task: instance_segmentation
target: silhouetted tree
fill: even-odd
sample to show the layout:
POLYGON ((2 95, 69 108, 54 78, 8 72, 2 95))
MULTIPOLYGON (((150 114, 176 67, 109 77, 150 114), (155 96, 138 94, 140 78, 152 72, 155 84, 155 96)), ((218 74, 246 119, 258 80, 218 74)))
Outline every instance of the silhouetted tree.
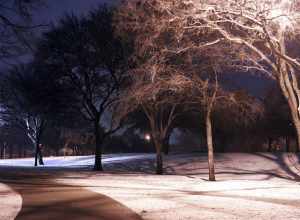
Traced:
POLYGON ((39 157, 39 163, 43 165, 42 154, 39 146, 44 130, 51 120, 58 117, 60 110, 65 108, 65 100, 60 100, 60 94, 65 93, 60 86, 46 74, 39 70, 39 66, 32 63, 32 64, 16 66, 7 73, 1 76, 1 116, 3 120, 15 125, 24 130, 35 148, 35 166, 37 166, 38 159, 39 157))
POLYGON ((84 118, 93 124, 96 142, 95 151, 95 161, 94 170, 103 170, 101 161, 102 149, 102 144, 106 137, 114 133, 119 127, 118 125, 114 126, 111 119, 114 115, 112 105, 116 103, 119 93, 119 89, 125 78, 123 72, 125 67, 124 63, 126 56, 125 46, 127 43, 114 35, 114 29, 112 25, 113 13, 113 9, 106 6, 102 6, 98 9, 93 11, 86 17, 78 18, 72 15, 65 17, 45 35, 39 44, 38 50, 36 57, 42 61, 44 65, 58 75, 63 85, 71 89, 77 98, 77 107, 84 118))

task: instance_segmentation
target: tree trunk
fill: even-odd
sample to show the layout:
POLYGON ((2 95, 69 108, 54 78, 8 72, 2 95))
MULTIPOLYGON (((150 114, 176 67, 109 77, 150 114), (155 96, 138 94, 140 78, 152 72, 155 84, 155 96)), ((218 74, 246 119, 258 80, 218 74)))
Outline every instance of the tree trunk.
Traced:
POLYGON ((36 141, 35 146, 35 159, 34 166, 38 166, 38 161, 39 147, 39 143, 40 142, 36 141))
POLYGON ((268 150, 266 151, 271 152, 272 152, 272 149, 273 139, 274 138, 270 137, 268 139, 268 150))
POLYGON ((299 154, 300 151, 298 146, 300 146, 300 141, 299 143, 300 139, 298 138, 296 138, 296 148, 295 152, 298 152, 299 154))
POLYGON ((163 174, 163 160, 162 149, 162 145, 163 141, 160 140, 160 136, 158 135, 157 134, 157 133, 152 131, 152 135, 154 146, 155 144, 156 156, 156 174, 160 175, 163 174))
POLYGON ((160 150, 157 151, 156 160, 156 174, 161 175, 163 174, 163 158, 162 154, 160 150))
POLYGON ((40 165, 44 165, 42 151, 41 153, 40 142, 40 138, 38 137, 35 142, 35 159, 34 166, 38 166, 38 164, 40 165))
POLYGON ((40 165, 44 165, 42 151, 40 147, 38 147, 38 151, 39 163, 40 165))
POLYGON ((171 133, 171 131, 165 138, 163 142, 163 150, 165 155, 168 155, 169 153, 169 147, 170 149, 169 141, 171 133))
POLYGON ((214 181, 216 180, 215 177, 214 158, 213 139, 212 134, 212 126, 211 117, 211 113, 209 110, 206 115, 206 136, 207 142, 208 154, 208 158, 209 176, 209 181, 214 181))
POLYGON ((298 120, 297 123, 296 127, 295 125, 296 129, 296 133, 297 137, 296 136, 297 142, 296 140, 297 145, 296 152, 300 152, 300 120, 298 120))
POLYGON ((296 133, 296 140, 297 146, 296 151, 299 152, 300 148, 300 119, 298 109, 298 107, 294 105, 291 101, 288 101, 288 102, 291 112, 293 122, 296 133))
POLYGON ((94 170, 97 171, 103 171, 102 162, 102 140, 100 135, 99 120, 96 120, 95 123, 94 131, 95 139, 95 146, 96 144, 95 153, 95 159, 94 170))
POLYGON ((289 101, 288 102, 291 112, 292 118, 294 126, 296 132, 296 136, 297 150, 298 152, 300 149, 300 144, 299 146, 300 140, 300 120, 299 116, 298 107, 291 102, 288 97, 285 98, 289 101))
POLYGON ((289 136, 287 135, 285 139, 286 145, 286 152, 290 152, 290 145, 289 136))
MULTIPOLYGON (((299 92, 300 92, 298 84, 298 80, 292 68, 288 66, 287 62, 283 59, 279 58, 277 66, 278 66, 278 80, 279 86, 289 106, 295 130, 296 130, 297 145, 297 151, 299 151, 300 149, 300 106, 298 106, 300 102, 300 96, 299 92)), ((281 31, 278 36, 279 40, 279 46, 280 51, 282 54, 286 54, 285 33, 281 31)))

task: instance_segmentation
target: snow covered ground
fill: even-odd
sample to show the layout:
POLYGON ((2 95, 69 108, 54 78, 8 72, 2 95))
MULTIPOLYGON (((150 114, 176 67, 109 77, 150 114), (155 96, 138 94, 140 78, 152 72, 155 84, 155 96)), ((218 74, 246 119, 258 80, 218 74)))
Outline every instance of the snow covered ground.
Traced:
POLYGON ((124 164, 116 164, 112 167, 108 167, 109 171, 123 171, 123 174, 116 175, 111 173, 101 174, 94 174, 86 176, 82 174, 72 174, 66 178, 56 180, 64 183, 84 186, 88 189, 108 196, 127 206, 147 220, 181 220, 185 219, 198 220, 206 220, 210 219, 217 220, 247 219, 278 220, 287 219, 300 220, 300 186, 298 180, 300 172, 298 172, 298 156, 286 154, 258 154, 217 154, 216 158, 217 182, 207 182, 207 159, 205 154, 171 155, 165 158, 165 169, 168 175, 159 176, 151 174, 153 168, 153 160, 131 161, 124 164))
POLYGON ((10 219, 14 219, 17 215, 21 208, 22 201, 22 197, 17 193, 10 187, 9 186, 2 183, 0 183, 0 219, 3 220, 10 219))
MULTIPOLYGON (((61 168, 83 168, 91 166, 93 166, 95 158, 93 154, 88 156, 70 156, 62 157, 64 156, 58 157, 48 157, 44 158, 44 163, 45 163, 44 167, 61 168)), ((103 156, 103 164, 119 163, 129 161, 127 160, 146 159, 153 158, 154 156, 155 155, 147 154, 109 154, 103 156)), ((19 167, 33 167, 34 163, 34 159, 32 158, 25 158, 23 159, 10 159, 0 160, 0 166, 19 167)))
MULTIPOLYGON (((146 220, 181 220, 185 219, 198 220, 227 220, 231 219, 246 220, 250 219, 267 220, 280 220, 285 219, 300 220, 300 156, 295 154, 278 154, 258 153, 252 154, 234 153, 216 154, 216 182, 207 182, 207 158, 205 154, 175 154, 165 157, 164 165, 166 174, 161 176, 154 175, 154 155, 142 154, 111 155, 105 156, 104 165, 106 172, 98 173, 77 169, 85 166, 84 161, 92 165, 93 157, 48 158, 46 162, 48 167, 75 167, 75 170, 69 169, 61 175, 56 175, 55 182, 76 186, 80 186, 92 191, 106 195, 130 208, 146 220)), ((14 164, 21 166, 31 166, 32 159, 30 164, 27 160, 12 160, 0 161, 3 166, 14 164)))

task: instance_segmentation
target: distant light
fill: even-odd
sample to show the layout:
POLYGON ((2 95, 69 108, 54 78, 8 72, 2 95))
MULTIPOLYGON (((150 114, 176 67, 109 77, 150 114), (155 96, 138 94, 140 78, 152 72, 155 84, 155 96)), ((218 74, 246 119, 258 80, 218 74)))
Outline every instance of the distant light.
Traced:
POLYGON ((151 138, 150 134, 145 134, 145 140, 150 141, 151 139, 151 138))

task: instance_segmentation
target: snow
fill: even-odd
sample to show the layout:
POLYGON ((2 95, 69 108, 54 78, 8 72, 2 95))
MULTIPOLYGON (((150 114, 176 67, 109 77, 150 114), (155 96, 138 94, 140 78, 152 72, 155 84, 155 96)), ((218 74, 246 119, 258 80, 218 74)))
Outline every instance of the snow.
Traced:
MULTIPOLYGON (((93 166, 93 156, 45 158, 46 165, 45 170, 52 167, 69 168, 75 167, 77 169, 68 169, 61 175, 54 175, 53 179, 59 184, 63 183, 74 186, 80 186, 94 192, 106 195, 128 207, 146 220, 180 220, 184 219, 197 220, 227 220, 231 219, 246 220, 251 219, 268 220, 272 219, 277 220, 287 219, 292 220, 300 220, 300 155, 277 153, 279 154, 261 153, 248 154, 240 153, 216 154, 216 182, 209 182, 207 172, 207 158, 205 154, 173 154, 165 157, 164 164, 166 175, 154 175, 154 164, 155 154, 128 154, 104 155, 104 167, 107 172, 99 173, 84 169, 80 173, 77 168, 86 168, 87 165, 93 166)), ((0 161, 1 166, 13 165, 20 166, 32 166, 32 159, 21 159, 0 161)), ((0 197, 0 205, 3 199, 0 197)), ((29 171, 34 172, 34 169, 29 171)))
POLYGON ((22 204, 22 197, 6 184, 0 183, 0 218, 1 220, 5 220, 14 219, 17 215, 21 208, 22 204))
POLYGON ((119 170, 118 174, 109 173, 85 175, 79 174, 71 174, 66 178, 57 179, 58 182, 83 186, 92 191, 107 195, 128 207, 140 215, 146 220, 177 220, 186 219, 197 220, 206 219, 221 220, 237 219, 245 220, 252 219, 273 220, 289 219, 300 220, 300 186, 297 180, 300 173, 297 168, 299 164, 299 155, 289 154, 268 154, 264 153, 248 154, 230 153, 232 154, 216 154, 216 172, 218 182, 207 182, 207 159, 205 154, 171 155, 165 158, 165 168, 168 175, 159 176, 151 174, 151 161, 129 161, 125 164, 116 164, 112 167, 106 168, 110 171, 119 170))
MULTIPOLYGON (((88 156, 77 156, 55 157, 45 157, 44 160, 44 164, 46 164, 42 167, 66 168, 82 168, 86 167, 93 166, 95 158, 94 154, 88 156)), ((145 159, 154 157, 154 155, 148 154, 109 154, 103 156, 103 164, 107 164, 119 162, 123 162, 128 160, 139 159, 145 159)), ((0 160, 0 166, 21 167, 33 167, 34 163, 34 158, 26 158, 22 159, 10 159, 0 160)))

